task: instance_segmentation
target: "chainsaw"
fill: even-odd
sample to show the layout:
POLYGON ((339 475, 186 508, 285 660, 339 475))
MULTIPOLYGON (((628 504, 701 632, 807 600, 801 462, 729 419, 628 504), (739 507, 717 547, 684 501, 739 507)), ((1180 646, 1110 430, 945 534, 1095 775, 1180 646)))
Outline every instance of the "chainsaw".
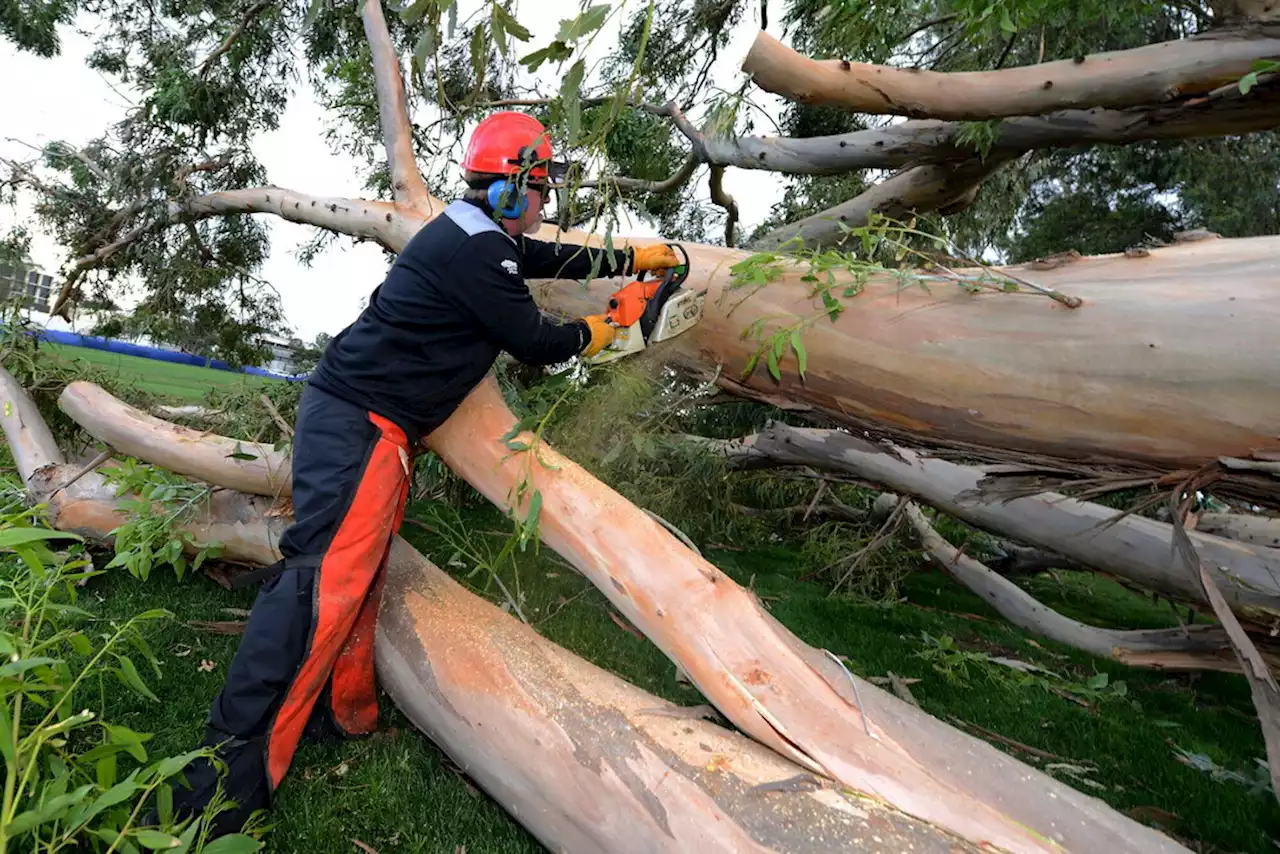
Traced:
POLYGON ((701 320, 706 290, 694 292, 683 288, 690 269, 688 254, 679 244, 667 244, 684 256, 684 264, 665 270, 660 278, 646 279, 646 271, 641 271, 634 281, 615 292, 609 300, 606 321, 617 328, 613 343, 587 360, 593 364, 612 362, 688 331, 701 320))

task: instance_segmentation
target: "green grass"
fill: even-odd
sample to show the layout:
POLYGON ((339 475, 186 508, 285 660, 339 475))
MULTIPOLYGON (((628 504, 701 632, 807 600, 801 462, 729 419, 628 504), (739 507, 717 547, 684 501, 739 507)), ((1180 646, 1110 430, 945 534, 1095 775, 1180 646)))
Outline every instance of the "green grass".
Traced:
MULTIPOLYGON (((1245 683, 1239 677, 1216 674, 1170 676, 1131 669, 1034 640, 999 620, 982 601, 935 571, 920 571, 905 582, 905 602, 887 605, 827 596, 824 587, 797 579, 808 570, 792 549, 780 547, 742 552, 712 551, 707 555, 742 585, 752 584, 775 616, 809 644, 846 656, 859 675, 919 678, 911 692, 928 712, 950 723, 957 719, 1060 757, 1051 761, 996 743, 1020 760, 1043 769, 1051 762, 1089 767, 1090 786, 1058 771, 1060 779, 1139 818, 1168 824, 1162 828, 1209 851, 1272 851, 1280 820, 1275 801, 1180 764, 1173 745, 1210 756, 1227 769, 1244 770, 1265 753, 1245 683), (1087 708, 1036 685, 1020 684, 1016 671, 997 665, 971 665, 967 681, 952 680, 922 657, 925 634, 954 637, 960 648, 1039 664, 1082 684, 1099 671, 1127 684, 1128 696, 1108 696, 1087 708)), ((530 852, 542 850, 507 813, 454 772, 438 749, 416 731, 383 695, 384 732, 368 740, 334 745, 301 745, 272 817, 271 851, 320 852, 354 837, 378 850, 452 853, 462 844, 471 852, 530 852)), ((159 604, 178 614, 175 622, 157 630, 151 642, 166 664, 156 704, 118 696, 109 714, 128 726, 157 733, 152 749, 158 754, 182 751, 194 743, 234 653, 237 639, 189 628, 185 621, 234 619, 221 609, 250 607, 251 592, 225 592, 203 576, 179 583, 160 575, 146 584, 120 573, 94 583, 85 599, 104 616, 123 616, 159 604)), ((701 702, 694 690, 676 681, 673 667, 651 643, 616 626, 605 597, 550 553, 522 555, 517 571, 503 573, 507 587, 521 586, 524 612, 545 636, 651 692, 686 705, 701 702)), ((1106 581, 1069 576, 1032 585, 1045 602, 1104 624, 1171 625, 1169 611, 1106 581)), ((409 523, 401 533, 442 567, 456 555, 443 539, 409 523)), ((463 511, 462 518, 472 531, 505 531, 505 521, 496 510, 463 511)), ((450 571, 485 596, 485 573, 467 577, 468 565, 450 571)), ((409 516, 437 521, 424 506, 414 506, 409 516)), ((487 596, 502 601, 496 587, 487 596)))
POLYGON ((199 403, 208 391, 214 388, 226 389, 240 385, 259 387, 277 380, 249 375, 167 362, 67 345, 44 343, 41 348, 50 350, 50 355, 67 364, 84 364, 114 372, 124 377, 136 377, 135 383, 145 390, 157 395, 172 398, 175 403, 186 402, 199 403))
MULTIPOLYGON (((919 680, 910 689, 926 711, 960 727, 975 726, 1055 756, 1050 760, 997 741, 995 746, 1132 816, 1161 827, 1201 852, 1270 852, 1280 836, 1280 811, 1271 795, 1260 796, 1178 762, 1175 748, 1208 755, 1223 768, 1246 772, 1265 752, 1246 684, 1241 677, 1218 674, 1172 675, 1133 670, 1039 641, 1001 621, 983 602, 925 564, 904 540, 878 559, 896 561, 904 577, 897 603, 875 603, 849 596, 830 597, 822 584, 801 579, 831 558, 823 548, 804 548, 798 535, 771 547, 742 551, 707 549, 707 556, 741 584, 753 587, 776 617, 809 644, 847 657, 852 669, 865 677, 900 676, 919 680), (960 675, 923 655, 932 649, 925 636, 953 638, 959 651, 1017 659, 1056 671, 1071 685, 1082 686, 1099 672, 1127 686, 1124 697, 1110 690, 1083 706, 1008 668, 978 661, 960 675), (1054 763, 1083 767, 1086 783, 1048 765, 1054 763)), ((382 695, 383 731, 369 740, 333 745, 302 744, 278 797, 268 851, 304 853, 354 849, 354 838, 381 852, 528 852, 543 850, 506 811, 472 786, 382 695)), ((194 629, 187 621, 234 619, 224 609, 250 607, 252 591, 225 592, 204 575, 177 582, 161 568, 145 583, 117 571, 84 589, 84 606, 102 617, 124 617, 158 605, 176 612, 176 620, 152 629, 151 642, 164 663, 163 677, 152 681, 160 702, 147 702, 106 686, 107 719, 156 734, 149 747, 154 756, 178 753, 194 745, 236 649, 237 638, 194 629)), ((686 705, 702 702, 696 691, 676 681, 673 665, 648 641, 618 627, 605 596, 546 549, 520 555, 517 567, 503 569, 503 579, 543 635, 650 692, 686 705)), ((1098 577, 1066 574, 1032 579, 1028 588, 1047 605, 1094 624, 1131 628, 1175 625, 1172 611, 1098 577)), ((215 385, 262 379, 78 350, 112 360, 152 390, 191 402, 215 385)), ((437 507, 412 504, 408 518, 430 523, 435 532, 408 523, 401 532, 430 558, 480 594, 500 603, 502 596, 442 535, 437 507)), ((490 506, 456 511, 472 543, 495 553, 511 524, 490 506)))

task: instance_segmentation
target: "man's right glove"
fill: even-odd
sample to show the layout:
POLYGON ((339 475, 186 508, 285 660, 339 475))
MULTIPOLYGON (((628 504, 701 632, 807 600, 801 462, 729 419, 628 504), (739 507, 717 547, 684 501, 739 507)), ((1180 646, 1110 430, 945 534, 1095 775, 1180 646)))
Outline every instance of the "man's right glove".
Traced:
POLYGON ((582 318, 590 332, 590 341, 582 352, 583 356, 592 357, 611 344, 615 337, 616 332, 615 327, 606 322, 606 315, 593 315, 582 318))
POLYGON ((680 266, 681 262, 672 247, 666 244, 652 244, 633 247, 633 261, 631 273, 634 274, 643 271, 662 270, 680 266))

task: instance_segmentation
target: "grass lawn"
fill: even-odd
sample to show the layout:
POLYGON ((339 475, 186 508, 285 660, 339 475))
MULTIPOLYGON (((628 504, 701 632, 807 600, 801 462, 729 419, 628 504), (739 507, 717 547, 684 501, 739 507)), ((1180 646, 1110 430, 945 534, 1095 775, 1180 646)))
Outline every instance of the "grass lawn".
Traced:
POLYGON ((133 377, 139 386, 156 395, 172 398, 174 403, 199 403, 211 388, 228 388, 243 384, 253 387, 281 381, 257 376, 147 359, 130 355, 113 353, 81 347, 45 342, 40 347, 63 362, 85 364, 116 373, 124 377, 133 377))
MULTIPOLYGON (((847 657, 853 670, 866 678, 895 673, 913 681, 910 691, 927 712, 992 741, 997 747, 1138 819, 1168 830, 1199 852, 1274 852, 1280 835, 1280 811, 1273 796, 1180 763, 1177 750, 1206 755, 1222 769, 1249 775, 1265 751, 1244 679, 1220 674, 1169 675, 1135 670, 1036 640, 1002 621, 985 603, 904 549, 911 570, 898 603, 874 603, 848 596, 828 597, 826 585, 802 580, 815 562, 792 543, 744 551, 703 547, 707 556, 742 585, 751 584, 775 616, 808 643, 847 657), (1026 673, 992 661, 993 656, 1038 665, 1055 675, 1026 673)), ((543 851, 510 815, 469 783, 382 695, 383 732, 364 741, 322 746, 303 743, 278 798, 267 850, 285 852, 356 851, 355 839, 378 852, 487 853, 543 851)), ((107 695, 106 720, 156 734, 148 747, 153 756, 179 753, 194 745, 235 651, 237 638, 194 628, 188 621, 229 620, 252 603, 253 591, 225 591, 202 574, 176 582, 167 569, 157 569, 147 583, 119 571, 89 584, 81 605, 101 617, 125 617, 147 608, 168 607, 177 619, 150 628, 150 641, 163 663, 163 678, 150 680, 160 702, 149 702, 123 692, 107 695)), ((604 595, 546 550, 520 555, 517 567, 503 572, 508 589, 523 592, 525 614, 546 637, 653 693, 686 705, 702 702, 696 691, 677 682, 668 659, 646 640, 618 628, 604 595)), ((1096 625, 1133 627, 1177 625, 1167 603, 1155 604, 1097 576, 1066 574, 1029 581, 1030 591, 1049 606, 1096 625)), ((426 555, 480 594, 502 600, 442 536, 410 522, 400 532, 426 555)), ((191 401, 212 383, 261 379, 148 362, 143 381, 149 386, 173 384, 191 401)), ((493 507, 456 510, 467 531, 507 532, 511 525, 493 507)), ((415 503, 407 515, 440 530, 435 506, 415 503)))

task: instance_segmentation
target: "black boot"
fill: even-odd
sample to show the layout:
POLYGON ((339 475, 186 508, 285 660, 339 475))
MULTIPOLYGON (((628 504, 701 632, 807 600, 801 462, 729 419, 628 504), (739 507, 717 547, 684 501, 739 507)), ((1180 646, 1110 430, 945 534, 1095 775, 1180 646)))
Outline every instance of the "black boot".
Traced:
MULTIPOLYGON (((221 787, 218 813, 214 816, 208 829, 207 840, 240 832, 253 813, 270 807, 271 797, 265 763, 265 742, 264 738, 238 739, 208 728, 200 747, 215 747, 216 757, 226 770, 204 757, 195 760, 181 772, 186 784, 178 783, 174 786, 173 800, 174 820, 179 822, 202 815, 221 787)), ((155 826, 159 824, 158 810, 152 809, 142 817, 141 826, 155 826)))

